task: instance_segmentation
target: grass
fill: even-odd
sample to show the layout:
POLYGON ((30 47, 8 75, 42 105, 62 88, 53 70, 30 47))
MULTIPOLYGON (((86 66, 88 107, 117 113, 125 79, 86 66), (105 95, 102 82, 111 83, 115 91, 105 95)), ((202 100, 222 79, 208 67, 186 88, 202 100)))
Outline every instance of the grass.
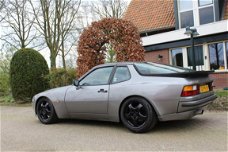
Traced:
POLYGON ((228 90, 215 90, 215 92, 218 98, 212 102, 212 103, 207 106, 207 110, 220 111, 228 111, 228 90))
POLYGON ((8 95, 0 95, 0 106, 31 106, 31 103, 29 102, 23 103, 23 104, 15 102, 15 101, 12 96, 11 94, 6 94, 8 95))
POLYGON ((228 97, 228 90, 215 90, 216 95, 219 97, 228 97))
POLYGON ((8 95, 1 95, 0 98, 0 103, 13 103, 14 101, 14 100, 11 94, 6 94, 8 95))

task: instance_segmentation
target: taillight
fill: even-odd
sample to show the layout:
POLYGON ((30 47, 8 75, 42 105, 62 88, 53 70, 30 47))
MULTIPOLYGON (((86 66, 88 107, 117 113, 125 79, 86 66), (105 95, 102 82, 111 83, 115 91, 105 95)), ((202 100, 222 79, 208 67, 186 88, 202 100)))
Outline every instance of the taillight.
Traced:
POLYGON ((197 85, 187 85, 189 86, 184 86, 184 88, 183 88, 181 96, 184 97, 198 95, 199 93, 199 86, 197 85))

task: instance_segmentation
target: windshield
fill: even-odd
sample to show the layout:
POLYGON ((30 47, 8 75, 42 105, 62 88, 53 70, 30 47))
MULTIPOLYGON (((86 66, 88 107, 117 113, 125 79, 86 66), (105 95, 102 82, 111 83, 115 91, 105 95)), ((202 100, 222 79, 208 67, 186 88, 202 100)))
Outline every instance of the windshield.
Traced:
POLYGON ((149 62, 147 63, 136 63, 134 64, 136 68, 136 69, 140 74, 145 75, 161 74, 165 74, 178 73, 188 72, 192 71, 192 70, 179 67, 177 67, 166 65, 159 64, 153 63, 149 63, 149 62))

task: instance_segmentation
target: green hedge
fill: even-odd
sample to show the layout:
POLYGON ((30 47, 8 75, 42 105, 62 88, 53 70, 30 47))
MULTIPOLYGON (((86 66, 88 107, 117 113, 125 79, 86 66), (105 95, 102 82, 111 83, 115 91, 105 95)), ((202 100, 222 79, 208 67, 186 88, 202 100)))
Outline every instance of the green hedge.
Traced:
POLYGON ((41 54, 36 51, 32 49, 21 49, 16 52, 13 57, 10 64, 10 81, 11 85, 12 93, 13 96, 16 101, 31 101, 31 98, 36 94, 45 90, 49 88, 48 82, 46 78, 45 79, 46 76, 49 72, 48 66, 46 61, 41 54))
POLYGON ((48 79, 50 87, 53 88, 64 86, 72 84, 73 80, 76 78, 76 74, 75 69, 66 69, 66 70, 62 68, 57 68, 59 69, 55 69, 51 71, 50 70, 49 76, 48 74, 46 78, 48 79))

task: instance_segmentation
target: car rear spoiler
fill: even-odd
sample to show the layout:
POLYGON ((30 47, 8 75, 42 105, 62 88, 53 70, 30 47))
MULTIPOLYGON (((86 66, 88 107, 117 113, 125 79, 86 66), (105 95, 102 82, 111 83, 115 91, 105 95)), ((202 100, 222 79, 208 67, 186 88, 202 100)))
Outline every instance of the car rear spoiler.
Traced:
POLYGON ((167 77, 174 77, 189 78, 208 77, 208 75, 214 72, 215 71, 189 71, 189 72, 173 73, 156 74, 142 74, 140 75, 147 76, 152 76, 167 77))

